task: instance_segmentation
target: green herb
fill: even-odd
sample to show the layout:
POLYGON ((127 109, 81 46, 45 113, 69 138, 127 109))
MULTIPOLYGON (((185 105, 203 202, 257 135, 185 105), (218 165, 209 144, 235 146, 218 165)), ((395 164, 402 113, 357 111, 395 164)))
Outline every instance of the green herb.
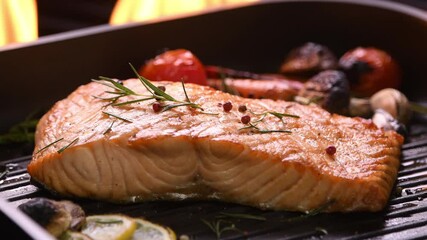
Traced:
MULTIPOLYGON (((161 112, 163 112, 177 107, 186 106, 193 108, 198 109, 203 113, 203 108, 199 105, 190 101, 184 83, 182 82, 183 89, 186 99, 182 101, 176 99, 152 83, 147 79, 138 74, 137 70, 136 70, 131 63, 130 66, 137 77, 145 88, 152 95, 143 95, 139 94, 132 90, 124 86, 118 82, 113 79, 101 76, 99 80, 91 80, 93 81, 109 87, 115 91, 104 91, 114 95, 111 97, 105 97, 95 96, 96 98, 109 101, 111 102, 107 105, 117 106, 121 106, 125 105, 149 100, 153 100, 167 102, 173 102, 170 104, 164 104, 161 112), (124 102, 116 103, 121 97, 130 96, 139 96, 143 98, 124 102)), ((105 113, 118 118, 124 120, 124 119, 118 116, 107 113, 105 113)))
POLYGON ((106 134, 111 131, 113 125, 115 121, 112 121, 108 128, 105 130, 103 134, 105 135, 106 134))
POLYGON ((0 179, 2 179, 6 177, 6 176, 9 172, 7 168, 5 170, 0 173, 0 179))
POLYGON ((27 143, 25 142, 33 143, 34 141, 34 137, 35 129, 39 120, 40 119, 36 119, 31 116, 31 117, 27 118, 23 121, 17 124, 12 126, 8 131, 8 132, 1 135, 0 136, 0 144, 21 143, 27 143))
POLYGON ((236 227, 236 226, 231 220, 232 218, 237 219, 245 219, 261 221, 265 221, 266 219, 265 217, 247 214, 241 213, 234 213, 220 212, 218 216, 215 216, 215 219, 211 221, 207 221, 206 219, 201 219, 216 235, 217 239, 219 239, 224 232, 229 231, 234 231, 242 233, 242 231, 236 227))
POLYGON ((153 96, 156 97, 157 100, 162 101, 169 101, 174 102, 177 104, 166 105, 162 107, 164 107, 162 111, 170 110, 171 109, 176 107, 185 106, 190 106, 188 107, 199 109, 203 111, 202 107, 201 106, 190 101, 186 91, 185 86, 183 82, 182 83, 183 90, 186 98, 185 101, 180 101, 176 99, 159 88, 153 84, 147 79, 138 74, 137 70, 134 68, 132 64, 130 64, 131 67, 135 74, 148 91, 152 93, 154 92, 153 96))
POLYGON ((255 215, 239 213, 234 213, 220 212, 220 215, 226 217, 236 218, 243 219, 248 219, 255 220, 264 221, 267 219, 264 217, 255 215))
POLYGON ((223 219, 215 220, 214 220, 210 222, 204 219, 201 219, 201 221, 209 227, 215 234, 218 240, 219 239, 220 239, 222 234, 227 231, 233 231, 240 232, 242 231, 237 228, 236 228, 235 224, 229 221, 223 219))
POLYGON ((98 224, 121 224, 124 222, 121 220, 109 220, 103 219, 99 219, 94 221, 95 222, 98 224))
POLYGON ((240 130, 250 129, 254 129, 257 133, 261 133, 262 134, 278 132, 279 133, 292 133, 292 132, 288 130, 274 129, 276 130, 265 129, 261 129, 257 127, 257 124, 249 123, 248 124, 248 125, 239 129, 240 130))
POLYGON ((131 123, 132 121, 125 118, 119 116, 112 113, 107 112, 103 111, 101 112, 105 114, 106 114, 106 115, 114 117, 123 121, 131 123))
POLYGON ((289 114, 285 113, 281 113, 273 111, 269 111, 262 113, 255 113, 251 111, 251 113, 257 116, 261 116, 262 119, 269 114, 274 116, 278 118, 283 121, 283 118, 286 117, 297 118, 301 118, 297 115, 289 114))
POLYGON ((220 72, 221 86, 220 90, 224 92, 239 96, 240 95, 238 91, 233 87, 228 84, 227 83, 227 75, 222 68, 219 68, 220 72))
POLYGON ((57 153, 61 153, 69 147, 74 144, 80 139, 78 138, 77 138, 72 141, 67 145, 58 150, 57 153))
POLYGON ((261 134, 278 132, 279 133, 292 133, 292 132, 288 130, 274 129, 275 130, 267 129, 260 129, 257 125, 264 120, 264 119, 267 115, 271 115, 278 118, 284 123, 283 118, 286 117, 296 118, 300 118, 299 116, 291 114, 275 112, 276 111, 269 111, 262 113, 255 113, 251 111, 250 112, 254 115, 259 116, 261 117, 248 123, 247 126, 241 128, 238 130, 252 129, 261 134))
POLYGON ((417 103, 411 102, 410 101, 409 106, 412 111, 424 114, 427 114, 427 107, 417 103))
POLYGON ((331 200, 318 208, 308 211, 306 211, 304 215, 302 215, 292 218, 287 219, 284 221, 290 222, 302 220, 307 218, 310 217, 317 215, 325 210, 330 206, 335 203, 335 200, 331 200))
POLYGON ((51 146, 52 146, 56 143, 63 140, 65 138, 61 138, 54 141, 55 142, 50 143, 44 147, 40 149, 36 152, 34 153, 37 154, 45 150, 51 146))

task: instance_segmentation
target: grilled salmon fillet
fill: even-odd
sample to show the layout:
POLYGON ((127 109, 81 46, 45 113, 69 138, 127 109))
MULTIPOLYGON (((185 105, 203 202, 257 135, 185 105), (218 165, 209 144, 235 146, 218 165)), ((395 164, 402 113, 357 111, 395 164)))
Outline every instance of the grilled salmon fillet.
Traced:
MULTIPOLYGON (((154 100, 129 102, 152 95, 138 79, 127 79, 122 84, 139 95, 120 96, 112 105, 111 97, 117 96, 111 87, 95 82, 80 86, 66 98, 56 103, 40 120, 36 130, 35 147, 32 159, 28 166, 28 171, 32 178, 48 189, 62 195, 122 203, 168 199, 213 199, 273 210, 306 211, 322 208, 326 212, 379 211, 386 206, 398 172, 400 153, 403 137, 395 132, 379 129, 369 120, 332 114, 318 107, 302 105, 294 102, 242 98, 199 85, 168 82, 155 82, 156 86, 164 86, 166 93, 181 101, 188 99, 203 109, 181 106, 159 111, 154 100)), ((163 102, 165 106, 174 102, 163 102)))

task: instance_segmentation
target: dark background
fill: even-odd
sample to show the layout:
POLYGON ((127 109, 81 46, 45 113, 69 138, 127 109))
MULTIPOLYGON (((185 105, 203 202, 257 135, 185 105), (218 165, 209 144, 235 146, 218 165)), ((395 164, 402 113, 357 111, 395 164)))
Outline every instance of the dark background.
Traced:
MULTIPOLYGON (((110 16, 117 0, 65 0, 61 1, 53 0, 37 0, 37 4, 39 21, 39 36, 43 36, 94 26, 105 24, 108 24, 110 16)), ((413 6, 427 10, 427 0, 388 0, 391 1, 398 2, 413 6)), ((384 0, 371 0, 374 1, 386 1, 384 0)))

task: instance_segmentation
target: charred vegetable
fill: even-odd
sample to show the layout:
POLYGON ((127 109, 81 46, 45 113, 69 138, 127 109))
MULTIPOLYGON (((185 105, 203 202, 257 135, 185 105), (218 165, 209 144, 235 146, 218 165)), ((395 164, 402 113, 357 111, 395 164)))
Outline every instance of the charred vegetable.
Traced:
POLYGON ((319 105, 330 112, 335 113, 343 114, 347 114, 350 100, 350 88, 349 83, 344 73, 340 71, 334 70, 326 70, 316 75, 306 82, 295 98, 296 101, 302 103, 314 103, 319 105))
POLYGON ((312 75, 324 70, 329 70, 337 68, 337 58, 331 50, 325 46, 313 42, 309 42, 305 44, 292 50, 286 57, 280 68, 280 73, 287 75, 297 75, 305 77, 313 76, 312 75))
POLYGON ((45 198, 34 198, 18 206, 18 208, 32 218, 36 222, 42 226, 50 233, 56 237, 58 237, 68 230, 76 230, 80 228, 83 224, 85 220, 85 214, 81 207, 67 200, 57 201, 45 198))
POLYGON ((346 52, 339 60, 339 68, 344 71, 350 81, 352 93, 358 97, 368 97, 381 90, 387 88, 392 88, 399 89, 401 82, 401 72, 400 67, 395 59, 389 54, 381 49, 370 47, 357 47, 359 48, 352 49, 346 52))

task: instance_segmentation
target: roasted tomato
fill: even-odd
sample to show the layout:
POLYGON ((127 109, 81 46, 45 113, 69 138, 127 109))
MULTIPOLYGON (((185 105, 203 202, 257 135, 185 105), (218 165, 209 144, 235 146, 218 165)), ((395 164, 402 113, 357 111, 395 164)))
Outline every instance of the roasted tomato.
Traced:
POLYGON ((359 97, 368 97, 381 90, 387 88, 392 88, 399 89, 401 82, 401 72, 400 67, 394 58, 383 50, 371 47, 359 47, 346 52, 339 60, 339 66, 346 74, 350 82, 351 90, 353 94, 359 97))
POLYGON ((176 81, 188 83, 193 83, 201 85, 207 85, 207 79, 206 72, 203 65, 199 59, 188 50, 184 49, 177 49, 175 50, 170 50, 158 55, 153 59, 151 59, 144 64, 139 71, 140 75, 152 81, 159 81, 163 80, 170 81, 176 81))

